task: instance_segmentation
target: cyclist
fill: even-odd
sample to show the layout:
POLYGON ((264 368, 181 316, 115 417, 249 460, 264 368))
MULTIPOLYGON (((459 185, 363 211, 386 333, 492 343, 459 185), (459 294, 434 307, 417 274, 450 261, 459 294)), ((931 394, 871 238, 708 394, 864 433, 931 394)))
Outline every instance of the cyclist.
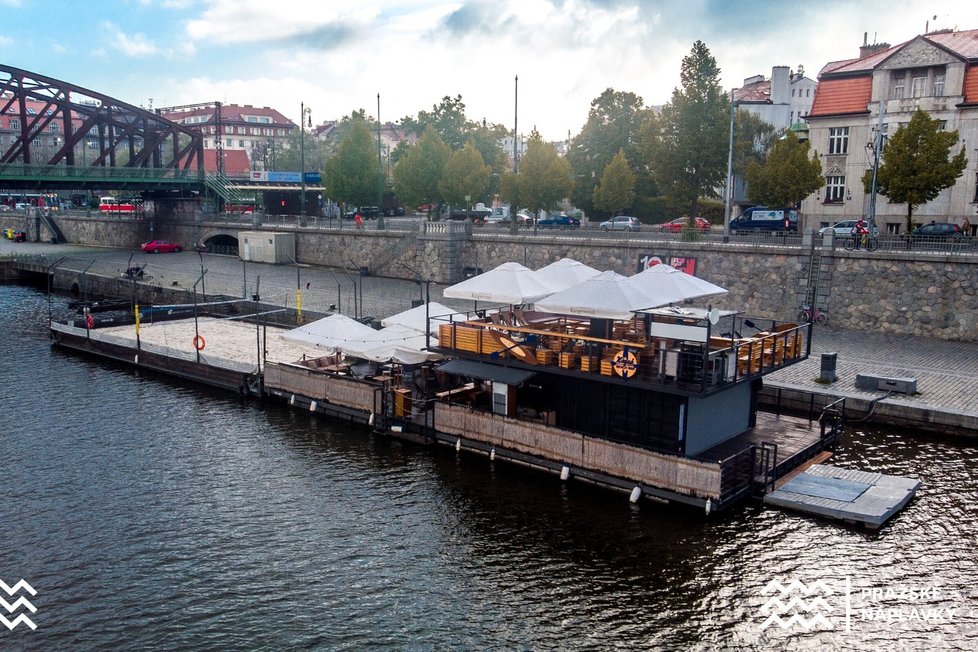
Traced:
POLYGON ((864 218, 860 217, 853 226, 852 233, 855 239, 854 249, 860 249, 863 240, 868 235, 869 231, 864 218))

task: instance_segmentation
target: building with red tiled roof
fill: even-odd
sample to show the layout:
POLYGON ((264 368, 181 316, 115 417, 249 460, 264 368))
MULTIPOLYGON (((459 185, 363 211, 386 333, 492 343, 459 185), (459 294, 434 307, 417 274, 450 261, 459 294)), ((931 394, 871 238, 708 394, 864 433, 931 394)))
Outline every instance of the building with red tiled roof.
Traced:
MULTIPOLYGON (((194 105, 160 108, 156 112, 166 118, 201 132, 204 136, 204 149, 217 149, 219 144, 226 154, 236 150, 245 152, 250 162, 250 169, 267 170, 267 153, 285 147, 285 138, 298 126, 274 108, 208 102, 194 105)), ((225 166, 225 174, 232 174, 225 166)))
POLYGON ((978 139, 978 30, 957 31, 943 30, 921 35, 898 45, 864 43, 857 58, 832 62, 820 70, 814 101, 807 117, 810 142, 821 158, 826 186, 801 204, 806 226, 818 227, 861 216, 871 217, 881 232, 900 233, 906 230, 907 204, 890 204, 883 195, 876 198, 874 215, 871 194, 864 192, 862 178, 874 165, 877 134, 880 129, 884 139, 909 121, 914 111, 920 109, 941 122, 945 129, 958 131, 959 143, 952 150, 952 155, 969 144, 967 169, 954 185, 923 206, 914 206, 914 218, 921 222, 935 221, 961 223, 967 218, 971 222, 978 208, 978 152, 973 148, 978 139))

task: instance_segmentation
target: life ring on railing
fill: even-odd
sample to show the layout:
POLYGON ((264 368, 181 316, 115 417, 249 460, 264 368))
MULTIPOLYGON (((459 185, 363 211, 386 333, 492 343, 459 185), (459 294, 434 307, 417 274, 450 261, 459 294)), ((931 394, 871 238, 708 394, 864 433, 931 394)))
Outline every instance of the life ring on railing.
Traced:
POLYGON ((86 325, 89 330, 93 329, 95 324, 94 318, 92 314, 90 313, 86 315, 86 325))
POLYGON ((206 343, 203 336, 199 335, 195 335, 193 339, 193 344, 194 348, 198 351, 202 351, 205 347, 206 343))

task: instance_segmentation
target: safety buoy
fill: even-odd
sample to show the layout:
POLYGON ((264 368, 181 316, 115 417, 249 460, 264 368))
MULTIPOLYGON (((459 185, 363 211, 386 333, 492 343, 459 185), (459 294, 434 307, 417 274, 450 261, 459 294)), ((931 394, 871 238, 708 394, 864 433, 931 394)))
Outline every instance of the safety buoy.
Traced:
POLYGON ((93 329, 95 324, 94 319, 94 317, 90 313, 86 315, 86 324, 88 329, 93 329))
POLYGON ((198 351, 202 351, 205 347, 206 343, 202 335, 196 335, 193 339, 193 344, 194 348, 198 351))

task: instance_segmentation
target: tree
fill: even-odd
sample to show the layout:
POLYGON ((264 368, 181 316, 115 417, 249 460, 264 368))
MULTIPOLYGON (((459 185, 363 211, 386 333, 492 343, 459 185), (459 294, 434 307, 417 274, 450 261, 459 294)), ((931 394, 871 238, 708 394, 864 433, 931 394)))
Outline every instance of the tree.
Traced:
POLYGON ((412 206, 438 203, 440 199, 438 184, 441 179, 443 170, 451 155, 451 151, 429 124, 416 144, 411 146, 395 166, 393 171, 396 191, 400 199, 406 204, 412 206))
POLYGON ((763 165, 753 160, 748 163, 745 177, 747 181, 749 198, 753 202, 774 207, 792 207, 824 185, 821 165, 817 152, 808 158, 809 142, 800 142, 794 132, 788 130, 781 139, 775 141, 763 165))
MULTIPOLYGON (((637 179, 648 180, 639 135, 645 125, 654 115, 644 104, 643 98, 631 92, 619 92, 609 87, 598 97, 592 100, 587 122, 582 129, 571 141, 567 155, 576 182, 571 198, 575 206, 589 213, 594 207, 594 190, 598 179, 619 151, 623 151, 630 168, 638 175, 637 179)), ((655 191, 647 184, 640 189, 644 193, 649 194, 655 191)))
POLYGON ((484 162, 482 156, 475 146, 474 140, 470 139, 464 147, 453 154, 445 165, 438 186, 441 198, 451 205, 461 206, 481 198, 488 184, 490 175, 490 168, 484 162))
POLYGON ((505 192, 503 198, 510 202, 513 206, 522 205, 536 212, 554 207, 569 195, 573 188, 573 179, 571 167, 567 160, 558 156, 555 148, 552 144, 544 143, 540 135, 534 129, 528 141, 526 155, 521 159, 518 174, 508 177, 503 185, 505 192))
POLYGON ((748 164, 752 161, 764 163, 777 131, 774 126, 748 110, 736 110, 734 118, 734 146, 732 166, 734 175, 745 175, 748 164))
MULTIPOLYGON (((909 233, 913 227, 913 208, 932 200, 943 190, 952 186, 968 165, 964 145, 956 156, 950 158, 950 150, 959 141, 958 131, 940 131, 940 120, 929 118, 924 111, 917 109, 907 124, 899 127, 883 150, 877 173, 877 191, 888 198, 891 203, 907 203, 906 228, 909 233)), ((866 193, 872 192, 872 170, 868 170, 862 179, 866 193)))
POLYGON ((663 107, 657 130, 651 137, 650 147, 652 174, 662 190, 679 202, 689 207, 690 218, 697 214, 698 199, 705 196, 719 197, 726 171, 729 122, 728 117, 729 101, 719 84, 719 67, 705 44, 696 40, 689 55, 683 59, 681 71, 681 88, 674 89, 671 101, 663 107))
POLYGON ((329 159, 325 165, 324 184, 327 195, 352 206, 373 205, 377 201, 378 177, 377 160, 373 140, 365 124, 361 121, 354 124, 340 143, 337 154, 329 159))
POLYGON ((632 206, 635 198, 635 186, 636 176, 627 162, 623 149, 619 151, 606 167, 602 175, 600 184, 594 192, 594 204, 596 208, 613 213, 623 210, 632 206))

